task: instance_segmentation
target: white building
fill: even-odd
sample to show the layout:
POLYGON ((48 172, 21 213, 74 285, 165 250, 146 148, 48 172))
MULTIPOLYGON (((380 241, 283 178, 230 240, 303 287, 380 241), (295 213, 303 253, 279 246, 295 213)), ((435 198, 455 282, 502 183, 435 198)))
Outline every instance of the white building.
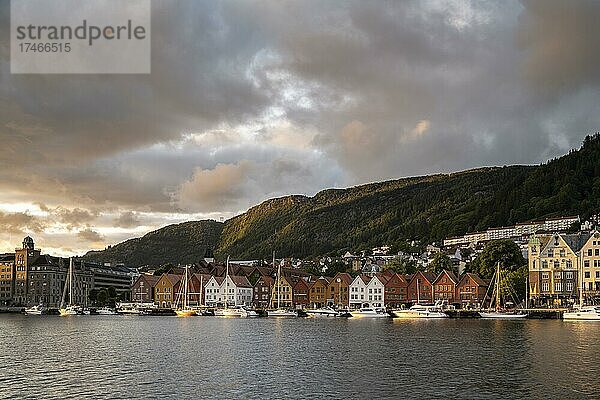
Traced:
POLYGON ((371 278, 366 287, 367 295, 366 301, 370 307, 384 307, 384 284, 376 275, 371 278))
POLYGON ((360 274, 356 277, 350 285, 350 300, 349 298, 350 308, 354 309, 362 307, 366 303, 367 297, 367 286, 371 278, 368 276, 360 274))
POLYGON ((223 277, 216 277, 212 276, 205 286, 205 301, 207 306, 212 306, 223 305, 227 301, 228 306, 245 305, 252 304, 253 288, 246 277, 242 276, 228 276, 227 280, 223 277))

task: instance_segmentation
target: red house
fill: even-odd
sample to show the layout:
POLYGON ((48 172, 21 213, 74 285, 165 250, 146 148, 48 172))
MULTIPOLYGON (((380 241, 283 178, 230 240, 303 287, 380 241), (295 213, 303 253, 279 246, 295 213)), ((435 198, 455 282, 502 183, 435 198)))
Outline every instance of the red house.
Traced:
POLYGON ((407 292, 408 282, 404 276, 396 273, 388 274, 383 273, 380 279, 384 284, 384 303, 386 307, 397 308, 401 307, 405 303, 407 302, 407 292))
POLYGON ((437 301, 439 300, 446 301, 450 304, 458 302, 456 294, 457 293, 456 289, 459 280, 454 273, 450 271, 444 270, 437 277, 433 283, 434 293, 434 300, 437 301))
POLYGON ((472 307, 474 308, 481 307, 485 301, 489 283, 480 278, 477 274, 469 273, 465 273, 460 280, 457 287, 457 295, 462 307, 472 307))
POLYGON ((414 303, 433 303, 433 284, 435 277, 432 273, 420 271, 416 271, 418 272, 412 275, 407 287, 407 301, 414 303))

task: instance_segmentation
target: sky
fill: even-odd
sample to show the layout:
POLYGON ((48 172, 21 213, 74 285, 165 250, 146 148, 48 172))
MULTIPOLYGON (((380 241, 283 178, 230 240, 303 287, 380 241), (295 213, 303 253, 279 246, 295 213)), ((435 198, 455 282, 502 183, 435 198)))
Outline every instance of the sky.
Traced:
POLYGON ((151 75, 10 75, 9 1, 0 0, 0 251, 13 251, 28 234, 44 252, 59 255, 83 254, 169 224, 194 219, 227 219, 269 198, 292 194, 313 195, 323 189, 418 175, 462 170, 481 166, 540 163, 579 147, 585 135, 600 130, 600 2, 596 1, 325 1, 152 1, 152 48, 151 75))

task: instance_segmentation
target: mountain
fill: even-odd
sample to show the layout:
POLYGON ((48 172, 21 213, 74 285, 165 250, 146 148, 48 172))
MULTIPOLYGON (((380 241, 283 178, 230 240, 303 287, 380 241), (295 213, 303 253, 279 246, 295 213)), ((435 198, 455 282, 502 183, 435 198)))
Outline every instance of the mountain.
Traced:
POLYGON ((403 243, 407 239, 431 241, 497 226, 503 226, 538 218, 566 215, 581 215, 584 219, 600 211, 600 135, 587 136, 582 147, 562 157, 537 166, 486 167, 455 173, 407 178, 358 186, 346 189, 327 189, 311 197, 297 195, 268 200, 227 221, 222 225, 212 221, 212 229, 201 229, 194 232, 188 231, 198 223, 210 224, 207 220, 166 227, 140 238, 125 242, 102 252, 94 252, 96 256, 135 254, 135 257, 120 257, 145 264, 159 261, 186 260, 200 255, 192 241, 187 244, 178 239, 186 237, 216 246, 217 256, 226 254, 245 259, 268 258, 274 248, 279 256, 307 257, 352 249, 368 248, 384 244, 390 245, 403 243), (144 251, 138 251, 143 241, 144 251))
POLYGON ((202 220, 170 225, 149 233, 141 237, 128 240, 101 251, 90 251, 84 256, 84 260, 103 262, 115 261, 124 263, 128 266, 139 266, 148 265, 155 266, 170 263, 174 265, 197 262, 203 258, 207 248, 215 249, 222 231, 223 223, 210 220, 202 220))

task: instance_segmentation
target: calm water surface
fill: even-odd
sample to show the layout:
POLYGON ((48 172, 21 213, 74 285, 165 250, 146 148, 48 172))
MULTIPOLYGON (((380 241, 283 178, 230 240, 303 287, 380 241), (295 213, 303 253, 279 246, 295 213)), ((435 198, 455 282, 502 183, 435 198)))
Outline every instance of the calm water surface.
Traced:
POLYGON ((501 398, 600 398, 599 360, 600 352, 600 324, 556 321, 439 320, 435 321, 324 319, 224 319, 212 317, 179 318, 167 317, 82 316, 77 317, 0 315, 0 398, 88 398, 249 398, 501 398))

